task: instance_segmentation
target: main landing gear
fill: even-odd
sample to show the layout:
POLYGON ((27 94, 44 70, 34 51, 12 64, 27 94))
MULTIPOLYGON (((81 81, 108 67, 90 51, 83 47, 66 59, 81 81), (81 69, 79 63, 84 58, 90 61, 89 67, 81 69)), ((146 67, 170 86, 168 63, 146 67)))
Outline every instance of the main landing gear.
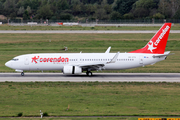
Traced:
POLYGON ((24 72, 21 72, 21 76, 24 76, 24 72))
POLYGON ((88 76, 92 76, 93 75, 91 71, 87 71, 86 74, 88 76))

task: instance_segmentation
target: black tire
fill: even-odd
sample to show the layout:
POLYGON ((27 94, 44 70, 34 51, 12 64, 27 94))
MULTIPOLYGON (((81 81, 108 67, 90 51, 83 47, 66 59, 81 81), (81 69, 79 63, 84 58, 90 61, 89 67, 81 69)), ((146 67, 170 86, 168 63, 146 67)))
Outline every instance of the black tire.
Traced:
POLYGON ((87 72, 86 73, 87 76, 92 76, 92 72, 89 71, 87 72))
POLYGON ((89 72, 89 76, 93 76, 92 72, 89 72))
POLYGON ((24 76, 24 72, 21 72, 21 76, 24 76))

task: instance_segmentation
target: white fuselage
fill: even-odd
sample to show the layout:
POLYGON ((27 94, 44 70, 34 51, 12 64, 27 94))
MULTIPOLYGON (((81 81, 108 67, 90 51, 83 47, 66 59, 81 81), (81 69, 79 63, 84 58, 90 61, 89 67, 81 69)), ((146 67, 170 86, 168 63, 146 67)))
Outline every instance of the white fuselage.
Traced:
POLYGON ((116 53, 43 53, 39 54, 27 54, 18 56, 7 62, 5 65, 13 69, 22 71, 25 70, 63 70, 64 65, 65 66, 79 66, 84 64, 89 65, 97 64, 101 63, 105 65, 100 69, 107 70, 115 70, 128 69, 156 63, 157 62, 164 60, 167 56, 157 57, 153 57, 154 54, 133 53, 119 53, 118 58, 117 56, 116 62, 112 63, 108 63, 114 57, 116 53))

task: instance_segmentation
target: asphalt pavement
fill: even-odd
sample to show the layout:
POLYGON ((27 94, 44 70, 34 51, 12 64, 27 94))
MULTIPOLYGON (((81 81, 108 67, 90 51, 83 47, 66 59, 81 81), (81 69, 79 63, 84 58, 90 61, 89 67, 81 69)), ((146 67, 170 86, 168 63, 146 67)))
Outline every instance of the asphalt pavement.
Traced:
POLYGON ((0 82, 6 82, 4 81, 15 82, 69 82, 97 82, 95 81, 102 82, 180 82, 180 73, 93 73, 93 76, 90 77, 88 76, 84 73, 80 75, 65 75, 62 73, 25 73, 25 76, 21 76, 21 74, 19 73, 0 73, 0 82))

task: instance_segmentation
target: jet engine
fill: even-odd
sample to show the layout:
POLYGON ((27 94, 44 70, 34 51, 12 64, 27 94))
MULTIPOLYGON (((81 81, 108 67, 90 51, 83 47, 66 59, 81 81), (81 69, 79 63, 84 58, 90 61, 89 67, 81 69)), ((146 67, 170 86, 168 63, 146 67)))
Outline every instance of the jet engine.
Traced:
POLYGON ((82 68, 77 66, 64 66, 63 71, 64 74, 81 74, 82 72, 82 68))

